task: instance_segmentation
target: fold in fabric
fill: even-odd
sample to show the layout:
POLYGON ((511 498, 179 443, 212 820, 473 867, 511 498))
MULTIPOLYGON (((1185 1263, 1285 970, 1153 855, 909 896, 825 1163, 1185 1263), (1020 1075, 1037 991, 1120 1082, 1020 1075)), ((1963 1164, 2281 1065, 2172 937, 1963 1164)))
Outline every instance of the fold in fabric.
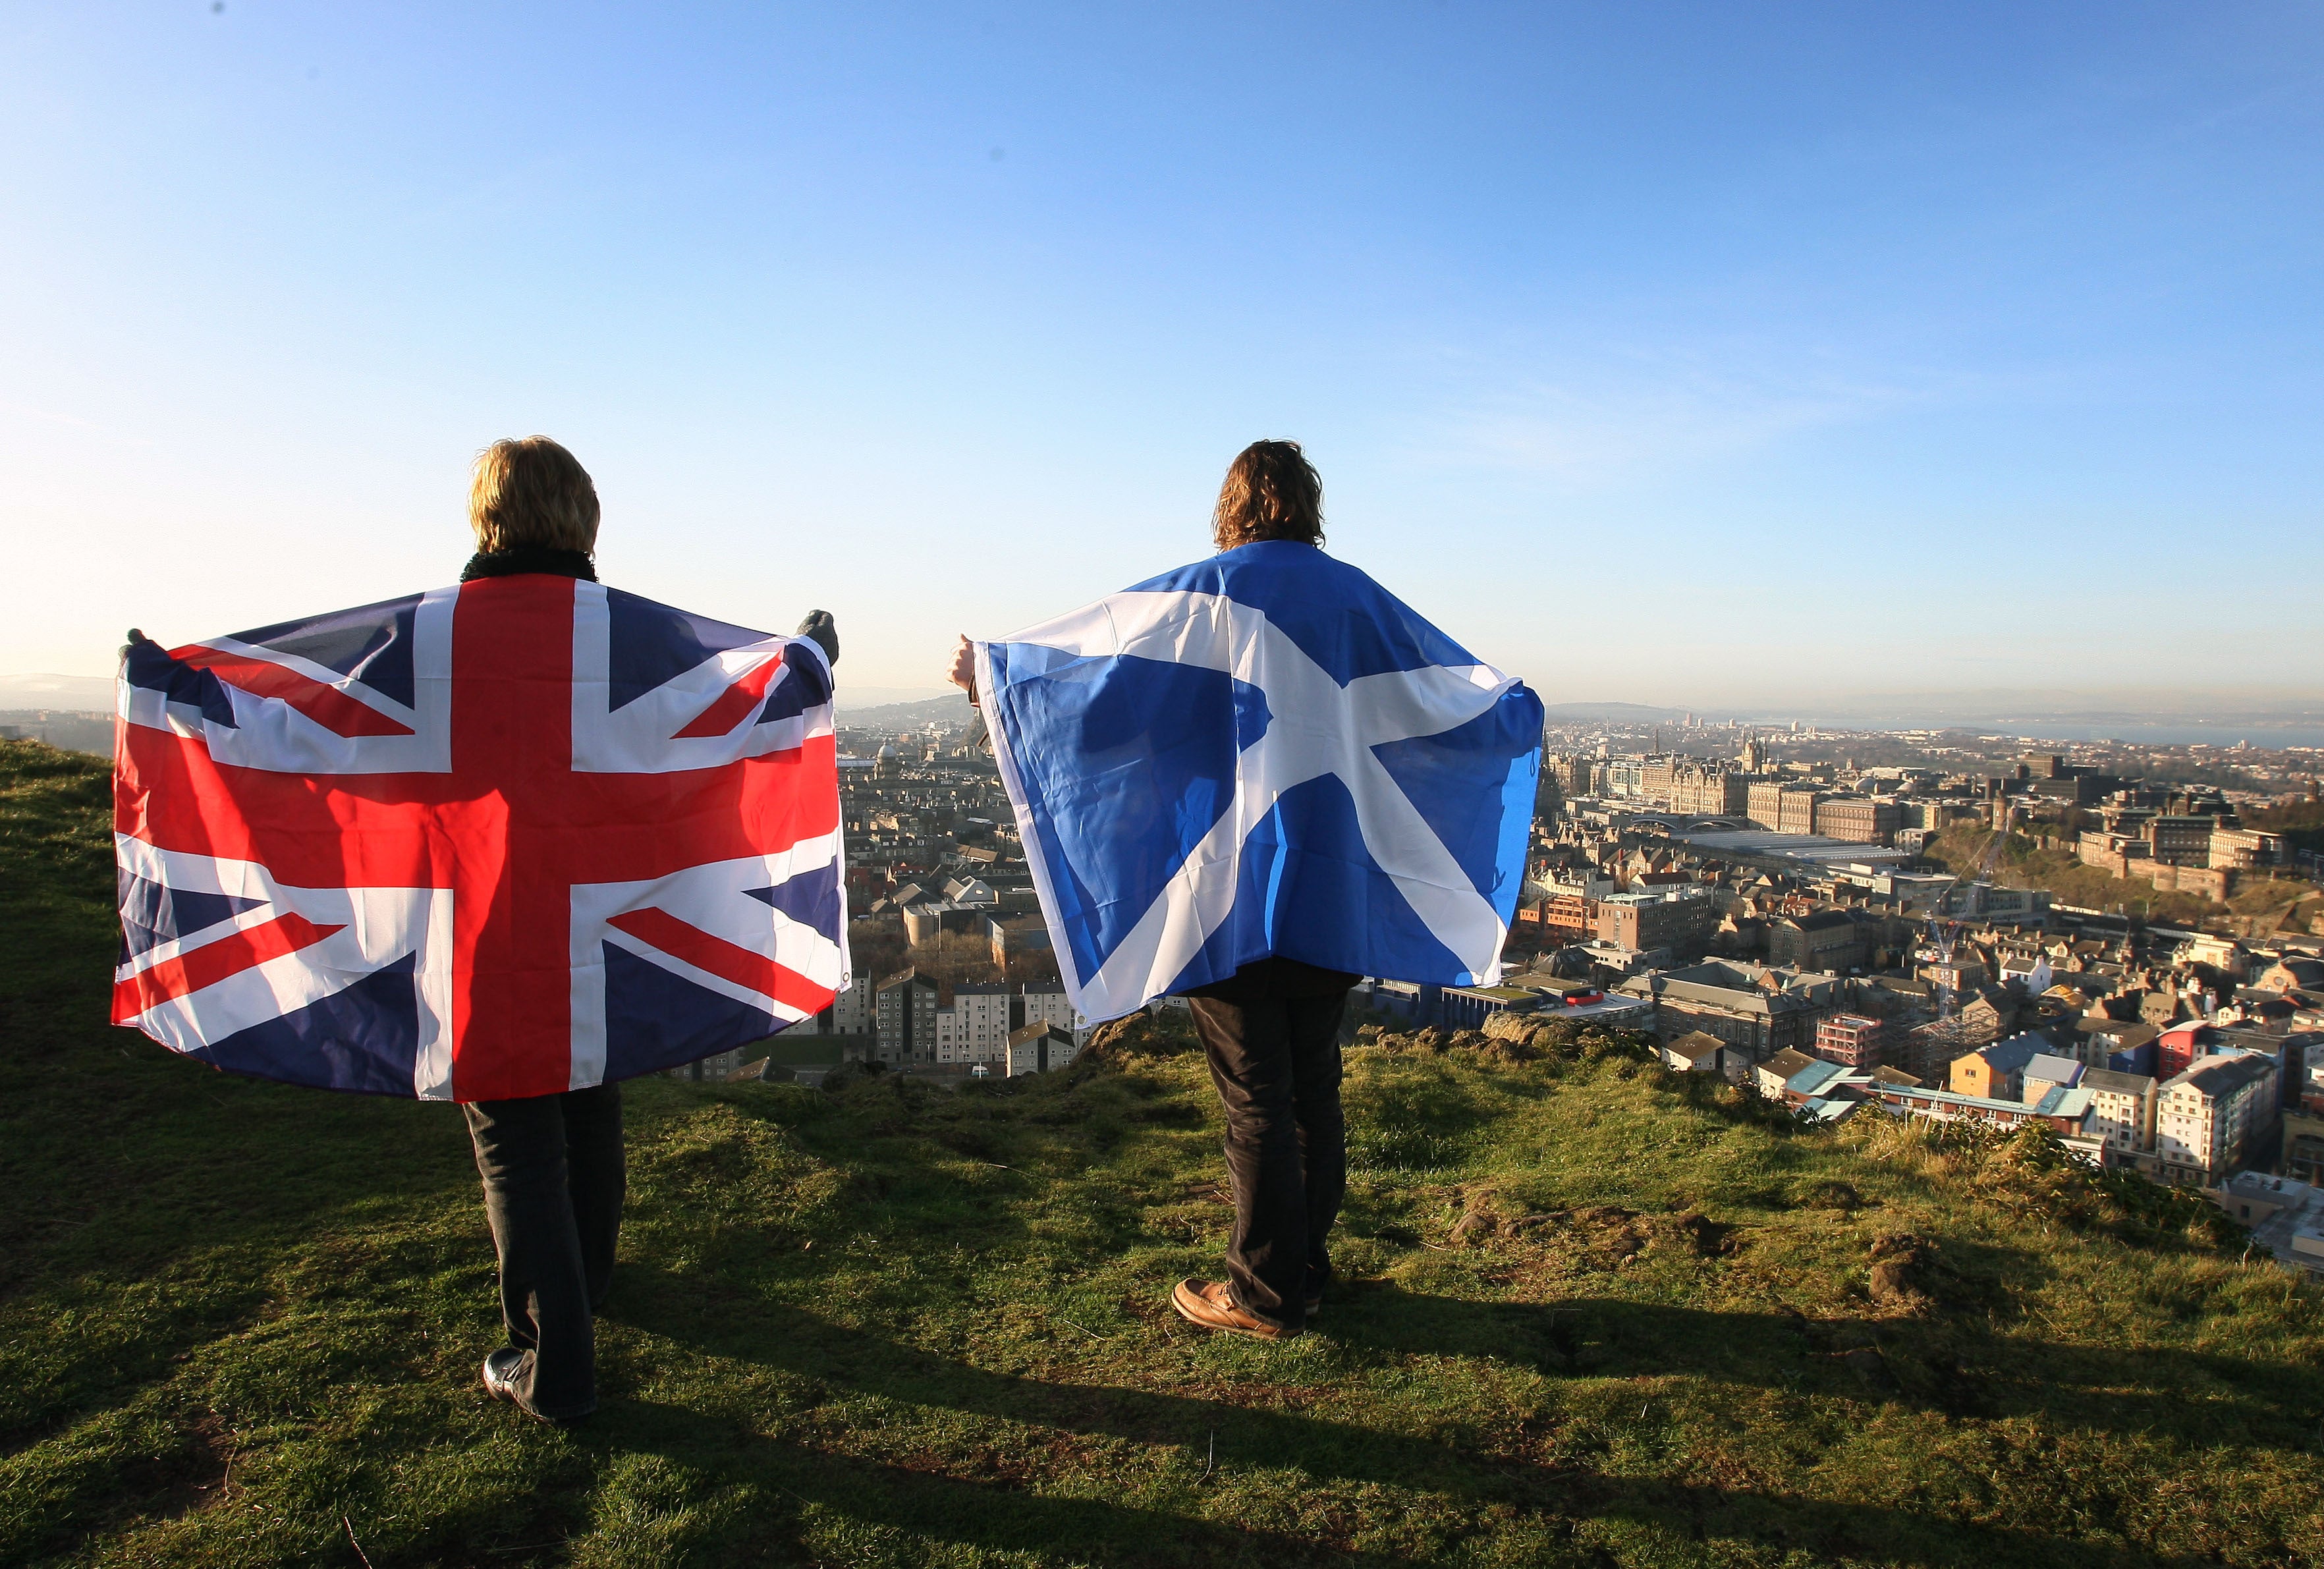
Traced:
POLYGON ((1521 886, 1542 743, 1543 706, 1521 682, 1480 661, 1359 570, 1304 544, 1268 541, 1228 551, 975 649, 982 705, 1065 983, 1077 1009, 1093 1020, 1122 1016, 1157 996, 1208 983, 1270 955, 1387 978, 1457 984, 1491 982, 1521 886))

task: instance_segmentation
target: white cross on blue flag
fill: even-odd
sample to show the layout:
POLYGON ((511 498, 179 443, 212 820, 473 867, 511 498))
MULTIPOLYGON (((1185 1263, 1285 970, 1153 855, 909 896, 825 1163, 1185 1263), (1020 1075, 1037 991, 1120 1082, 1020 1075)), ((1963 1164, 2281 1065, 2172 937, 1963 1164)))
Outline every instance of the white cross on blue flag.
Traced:
POLYGON ((1269 955, 1387 978, 1452 984, 1492 983, 1522 881, 1542 741, 1543 705, 1520 681, 1480 662, 1360 571, 1306 544, 1270 541, 1238 548, 976 649, 979 680, 1002 781, 1010 798, 1068 993, 1082 1014, 1099 1020, 1127 1015, 1156 996, 1203 985, 1269 955))

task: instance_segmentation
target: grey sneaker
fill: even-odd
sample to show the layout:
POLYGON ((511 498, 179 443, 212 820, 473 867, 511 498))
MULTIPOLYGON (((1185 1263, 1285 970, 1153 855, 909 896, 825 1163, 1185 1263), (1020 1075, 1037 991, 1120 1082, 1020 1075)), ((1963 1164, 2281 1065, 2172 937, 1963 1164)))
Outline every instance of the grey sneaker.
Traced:
POLYGON ((584 1411, 564 1415, 552 1415, 541 1412, 527 1402, 519 1391, 520 1382, 528 1370, 531 1352, 506 1346, 489 1354, 483 1363, 482 1377, 485 1390, 494 1398, 507 1400, 535 1419, 563 1425, 580 1422, 595 1412, 595 1401, 584 1411))
POLYGON ((513 1347, 505 1347, 489 1353, 482 1365, 482 1381, 489 1396, 527 1408, 517 1387, 524 1371, 526 1352, 513 1347))

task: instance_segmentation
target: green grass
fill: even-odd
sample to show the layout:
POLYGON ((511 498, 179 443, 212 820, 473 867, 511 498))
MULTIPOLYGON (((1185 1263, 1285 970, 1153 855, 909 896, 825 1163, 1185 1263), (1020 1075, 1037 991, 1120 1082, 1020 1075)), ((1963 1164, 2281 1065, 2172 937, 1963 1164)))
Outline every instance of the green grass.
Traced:
POLYGON ((836 1066, 842 1062, 844 1048, 839 1037, 777 1038, 761 1047, 752 1047, 746 1056, 754 1057, 764 1053, 775 1065, 788 1066, 836 1066))
POLYGON ((335 1096, 219 1076, 102 1022, 113 937, 100 763, 11 743, 0 776, 0 1564, 356 1565, 493 1564, 2172 1564, 2310 1563, 2324 1554, 2320 1303, 2181 1200, 2097 1184, 2024 1145, 1937 1144, 1885 1125, 1817 1134, 1644 1063, 1633 1040, 1578 1037, 1530 1059, 1488 1043, 1360 1045, 1348 1080, 1359 1158, 1338 1254, 1350 1280, 1309 1335, 1276 1346, 1202 1336, 1167 1312, 1172 1280, 1213 1270, 1227 1223, 1213 1098, 1194 1058, 1128 1054, 1071 1075, 945 1093, 877 1076, 829 1091, 645 1081, 631 1090, 632 1189, 618 1283, 600 1328, 603 1409, 570 1430, 533 1424, 482 1396, 475 1365, 497 1343, 491 1255, 466 1139, 452 1108, 335 1096))

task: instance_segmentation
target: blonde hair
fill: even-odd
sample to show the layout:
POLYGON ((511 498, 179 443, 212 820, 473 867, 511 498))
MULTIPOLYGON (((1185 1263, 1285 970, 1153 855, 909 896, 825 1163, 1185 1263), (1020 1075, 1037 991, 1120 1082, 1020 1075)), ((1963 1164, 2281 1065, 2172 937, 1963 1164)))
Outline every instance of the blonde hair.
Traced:
POLYGON ((1296 441, 1261 440, 1244 449, 1230 466, 1213 513, 1213 542, 1221 551, 1263 540, 1290 540, 1320 546, 1323 537, 1321 479, 1296 441))
POLYGON ((469 518, 480 551, 498 553, 528 545, 593 553, 600 519, 599 503, 591 477, 568 450, 547 437, 497 440, 478 455, 474 465, 469 518))

